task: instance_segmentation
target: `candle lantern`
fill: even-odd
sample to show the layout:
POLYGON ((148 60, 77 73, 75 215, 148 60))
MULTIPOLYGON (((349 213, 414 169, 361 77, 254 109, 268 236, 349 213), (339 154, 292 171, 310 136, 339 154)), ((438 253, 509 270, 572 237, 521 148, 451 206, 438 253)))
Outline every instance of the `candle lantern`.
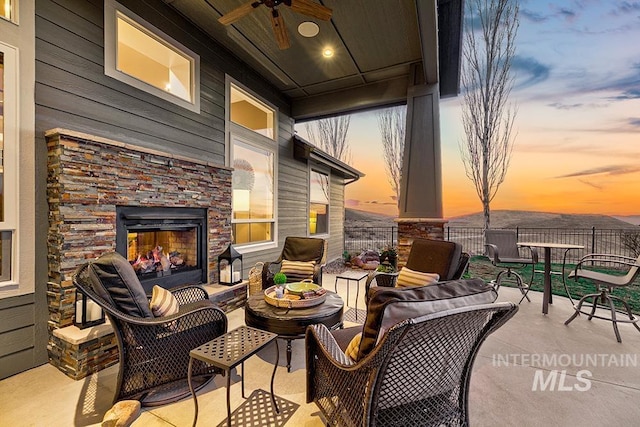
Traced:
POLYGON ((231 285, 239 283, 242 281, 242 276, 243 266, 242 255, 235 250, 230 243, 227 248, 218 257, 218 273, 219 283, 223 285, 231 285))
POLYGON ((75 310, 74 325, 81 329, 101 324, 105 322, 105 315, 103 310, 98 304, 76 289, 76 297, 75 310))

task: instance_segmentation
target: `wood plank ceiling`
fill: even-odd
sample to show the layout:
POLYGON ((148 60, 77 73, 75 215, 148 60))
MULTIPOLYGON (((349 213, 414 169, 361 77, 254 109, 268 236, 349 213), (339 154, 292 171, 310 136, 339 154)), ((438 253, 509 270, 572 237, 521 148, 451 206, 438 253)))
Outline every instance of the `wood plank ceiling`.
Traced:
MULTIPOLYGON (((288 6, 281 4, 277 8, 284 21, 291 45, 288 49, 280 50, 274 36, 269 15, 270 9, 262 5, 229 26, 224 26, 217 21, 219 17, 252 0, 164 0, 194 24, 255 69, 291 99, 294 119, 302 120, 350 111, 402 103, 406 100, 407 89, 417 78, 429 80, 428 67, 437 63, 435 0, 312 0, 334 10, 331 19, 324 21, 293 12, 288 6), (299 34, 298 25, 306 21, 315 22, 319 28, 318 36, 307 38, 299 34), (322 53, 328 46, 335 52, 331 58, 325 58, 322 53)), ((458 59, 453 70, 443 70, 443 65, 451 67, 450 61, 440 66, 440 74, 451 77, 455 73, 455 86, 445 96, 457 93, 461 0, 439 0, 438 4, 439 14, 447 14, 436 21, 446 24, 448 28, 440 28, 440 34, 446 31, 445 46, 440 46, 440 52, 458 59)))

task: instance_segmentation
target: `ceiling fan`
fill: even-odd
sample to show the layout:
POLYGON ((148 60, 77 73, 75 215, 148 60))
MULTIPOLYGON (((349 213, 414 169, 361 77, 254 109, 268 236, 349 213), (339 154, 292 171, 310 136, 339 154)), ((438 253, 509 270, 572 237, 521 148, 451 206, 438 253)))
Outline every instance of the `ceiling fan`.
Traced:
POLYGON ((283 4, 288 7, 293 11, 322 20, 330 20, 333 10, 310 0, 260 0, 247 3, 229 12, 218 19, 220 23, 226 26, 235 22, 250 13, 256 8, 263 5, 271 9, 270 17, 274 34, 279 47, 282 50, 289 48, 290 44, 289 38, 282 16, 278 10, 278 6, 283 4))

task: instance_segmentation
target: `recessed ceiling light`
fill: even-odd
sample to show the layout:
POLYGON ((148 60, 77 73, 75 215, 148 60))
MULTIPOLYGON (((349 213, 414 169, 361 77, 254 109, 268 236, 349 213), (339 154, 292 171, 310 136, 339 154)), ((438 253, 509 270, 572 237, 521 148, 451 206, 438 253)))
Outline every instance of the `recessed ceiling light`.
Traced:
POLYGON ((324 57, 329 58, 333 56, 334 52, 332 48, 324 48, 322 53, 324 57))
POLYGON ((306 21, 301 23, 298 27, 298 31, 302 36, 310 38, 310 37, 314 37, 319 33, 319 29, 318 25, 314 22, 308 21, 306 21))

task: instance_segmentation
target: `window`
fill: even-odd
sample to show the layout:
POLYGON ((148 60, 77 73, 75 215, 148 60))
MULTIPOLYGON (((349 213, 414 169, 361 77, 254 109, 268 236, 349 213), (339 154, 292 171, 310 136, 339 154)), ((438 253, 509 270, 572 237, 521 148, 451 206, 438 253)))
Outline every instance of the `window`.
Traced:
POLYGON ((199 89, 199 56, 143 20, 113 0, 105 0, 105 74, 130 85, 196 112, 200 112, 199 89))
POLYGON ((271 139, 274 139, 274 110, 259 102, 247 93, 232 84, 230 94, 230 102, 231 106, 230 111, 230 120, 235 123, 271 139))
POLYGON ((329 230, 329 202, 330 198, 329 179, 329 175, 312 169, 310 173, 309 222, 309 235, 324 234, 328 234, 329 230))
POLYGON ((268 106, 234 84, 229 83, 229 106, 228 110, 230 139, 230 164, 234 169, 232 177, 232 221, 233 243, 237 245, 255 245, 274 244, 276 237, 276 168, 277 162, 274 126, 275 109, 268 106))
POLYGON ((16 238, 17 224, 17 210, 18 200, 17 196, 18 140, 18 131, 17 120, 18 114, 17 91, 17 50, 0 42, 0 286, 15 283, 16 279, 12 266, 15 262, 13 247, 16 238))
POLYGON ((17 22, 16 15, 16 11, 17 7, 16 6, 17 0, 0 0, 1 9, 0 10, 0 17, 13 22, 17 22))

